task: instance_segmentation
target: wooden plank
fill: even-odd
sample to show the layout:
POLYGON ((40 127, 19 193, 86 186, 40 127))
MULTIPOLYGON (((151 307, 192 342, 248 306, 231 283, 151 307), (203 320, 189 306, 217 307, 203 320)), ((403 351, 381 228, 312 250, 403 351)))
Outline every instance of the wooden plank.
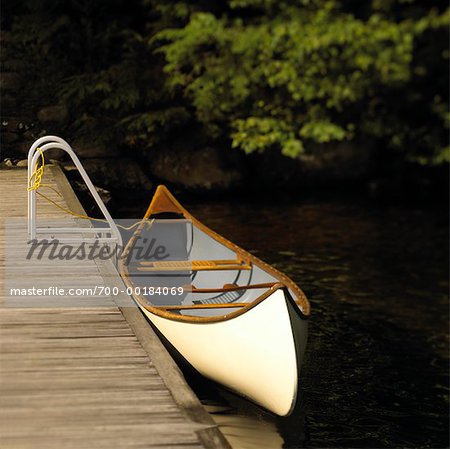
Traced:
POLYGON ((185 261, 157 261, 153 262, 143 261, 135 268, 139 271, 151 272, 158 271, 213 271, 236 270, 251 270, 251 265, 239 260, 187 260, 185 261))
MULTIPOLYGON (((184 381, 178 377, 174 388, 173 362, 160 344, 151 346, 152 359, 149 358, 148 332, 157 340, 150 328, 137 327, 142 337, 136 338, 136 324, 129 324, 111 296, 64 298, 58 303, 39 308, 25 298, 12 302, 3 293, 14 278, 22 285, 62 286, 119 285, 120 281, 115 270, 103 268, 97 261, 53 260, 44 259, 37 263, 23 264, 28 250, 25 219, 27 209, 26 170, 1 170, 0 175, 0 306, 0 447, 11 449, 157 448, 190 449, 229 447, 208 414, 199 419, 203 409, 184 381), (189 410, 196 410, 197 418, 193 419, 189 410), (9 307, 20 304, 24 307, 9 307), (161 373, 167 373, 163 380, 161 373)), ((80 207, 61 171, 50 168, 45 172, 45 182, 60 190, 63 198, 50 191, 47 195, 67 208, 80 207)), ((39 226, 47 226, 55 219, 62 220, 66 226, 83 226, 82 221, 67 217, 52 205, 38 197, 37 205, 39 226)), ((135 308, 127 308, 131 317, 140 312, 135 308)), ((50 296, 36 299, 48 300, 50 296)))

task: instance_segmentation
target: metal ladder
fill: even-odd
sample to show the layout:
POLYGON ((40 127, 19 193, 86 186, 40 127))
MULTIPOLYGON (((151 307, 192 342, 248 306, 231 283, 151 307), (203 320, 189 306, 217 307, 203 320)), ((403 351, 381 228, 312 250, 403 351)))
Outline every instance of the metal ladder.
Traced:
POLYGON ((91 227, 53 227, 49 226, 41 227, 37 226, 36 194, 35 190, 28 191, 28 235, 31 241, 35 240, 39 237, 61 235, 69 235, 69 238, 59 239, 59 242, 69 243, 93 243, 117 245, 121 248, 123 247, 122 237, 119 230, 85 170, 76 154, 69 144, 63 139, 59 137, 48 135, 40 138, 33 143, 28 153, 28 161, 27 182, 29 185, 31 177, 37 168, 38 160, 45 151, 52 149, 59 149, 68 153, 79 172, 107 222, 108 226, 99 228, 91 227))

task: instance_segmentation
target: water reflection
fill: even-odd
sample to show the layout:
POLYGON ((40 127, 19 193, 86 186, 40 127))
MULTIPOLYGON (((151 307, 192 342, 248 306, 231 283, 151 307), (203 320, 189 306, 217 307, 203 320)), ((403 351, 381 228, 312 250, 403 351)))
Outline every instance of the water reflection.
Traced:
POLYGON ((312 303, 309 341, 301 382, 304 399, 291 418, 277 418, 221 390, 219 404, 231 408, 213 415, 235 447, 283 448, 318 447, 448 447, 448 242, 447 219, 436 211, 417 208, 382 207, 353 201, 346 202, 317 202, 301 204, 281 204, 272 206, 236 203, 192 204, 191 212, 214 229, 285 272, 303 287, 312 303))
POLYGON ((230 408, 226 409, 221 405, 217 405, 209 404, 207 400, 203 402, 207 410, 212 416, 231 445, 235 449, 282 449, 284 441, 280 434, 278 433, 276 425, 268 419, 261 419, 257 416, 252 414, 245 414, 242 410, 230 408))

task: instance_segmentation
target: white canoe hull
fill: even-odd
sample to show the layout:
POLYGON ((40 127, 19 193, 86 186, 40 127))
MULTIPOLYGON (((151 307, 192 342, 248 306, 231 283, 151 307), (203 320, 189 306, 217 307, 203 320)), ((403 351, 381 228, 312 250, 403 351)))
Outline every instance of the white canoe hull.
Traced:
POLYGON ((301 318, 296 310, 297 306, 293 301, 287 298, 283 289, 278 289, 267 298, 241 315, 224 321, 199 323, 177 321, 156 315, 142 307, 143 312, 154 325, 183 357, 201 374, 246 397, 267 409, 281 416, 290 414, 296 402, 300 368, 306 344, 307 334, 307 321, 301 318))

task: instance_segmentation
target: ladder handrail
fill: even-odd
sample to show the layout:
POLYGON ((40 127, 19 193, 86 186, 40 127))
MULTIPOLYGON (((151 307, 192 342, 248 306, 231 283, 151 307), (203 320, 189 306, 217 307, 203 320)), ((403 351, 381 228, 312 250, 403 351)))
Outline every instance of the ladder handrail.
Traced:
MULTIPOLYGON (((114 235, 118 245, 123 246, 122 237, 119 230, 85 170, 75 152, 66 141, 56 136, 46 136, 37 140, 30 148, 28 155, 28 183, 37 166, 38 159, 41 155, 37 148, 43 153, 48 150, 53 149, 59 149, 67 152, 71 158, 87 186, 90 192, 104 216, 110 227, 111 234, 114 235)), ((32 190, 28 192, 28 231, 31 239, 36 239, 36 191, 32 190)))
MULTIPOLYGON (((44 136, 38 139, 34 142, 30 148, 28 153, 27 168, 27 187, 33 172, 32 167, 32 159, 39 146, 46 142, 48 143, 53 142, 57 142, 70 147, 68 143, 63 139, 59 137, 51 135, 47 135, 49 136, 44 136)), ((32 192, 28 190, 28 215, 30 218, 31 212, 31 202, 32 192)), ((30 225, 28 222, 28 234, 32 233, 31 232, 30 225)))

